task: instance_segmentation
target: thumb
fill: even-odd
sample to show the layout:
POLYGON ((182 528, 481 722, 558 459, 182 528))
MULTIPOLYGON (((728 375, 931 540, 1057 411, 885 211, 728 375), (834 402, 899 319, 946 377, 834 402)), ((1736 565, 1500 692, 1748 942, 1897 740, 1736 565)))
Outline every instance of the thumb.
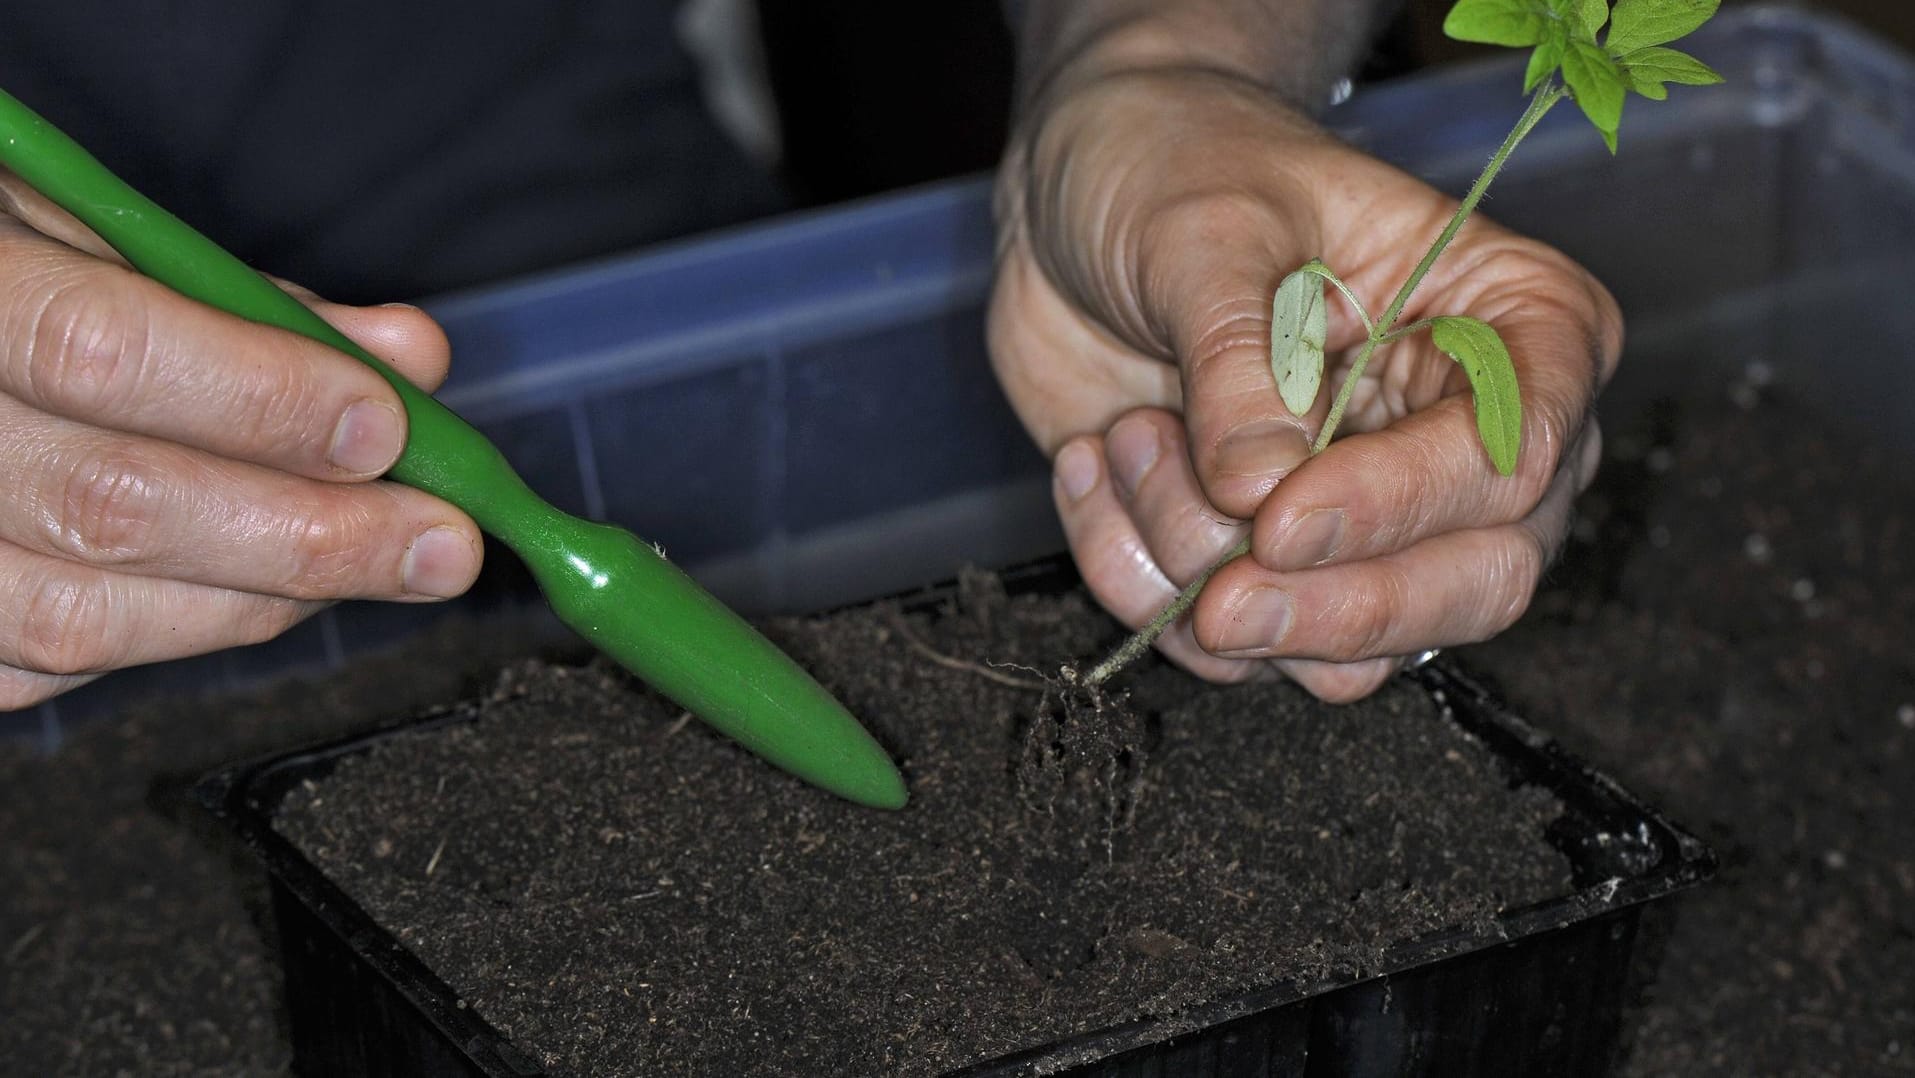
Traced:
POLYGON ((1271 297, 1284 274, 1311 257, 1297 240, 1303 230, 1267 204, 1227 199, 1211 199, 1180 211, 1188 220, 1170 223, 1141 255, 1143 300, 1179 366, 1188 441, 1196 477, 1212 507, 1237 519, 1249 519, 1277 482, 1309 457, 1312 417, 1292 414, 1280 397, 1270 365, 1271 297))

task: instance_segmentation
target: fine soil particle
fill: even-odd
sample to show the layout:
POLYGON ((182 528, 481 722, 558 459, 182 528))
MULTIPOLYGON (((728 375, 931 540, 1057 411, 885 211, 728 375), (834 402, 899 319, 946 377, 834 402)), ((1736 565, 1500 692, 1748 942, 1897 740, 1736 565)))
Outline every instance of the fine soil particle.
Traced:
POLYGON ((1905 459, 1808 410, 1760 363, 1724 381, 1719 396, 1662 402, 1643 421, 1613 433, 1603 476, 1581 504, 1581 518, 1557 579, 1518 630, 1469 654, 1473 664, 1495 674, 1514 705, 1699 834, 1722 856, 1718 880, 1682 897, 1659 973, 1629 1029, 1626 1074, 1915 1074, 1915 651, 1915 481, 1905 459))
MULTIPOLYGON (((1915 1074, 1915 743, 1915 481, 1905 461, 1792 404, 1786 386, 1763 386, 1759 374, 1608 424, 1604 470, 1583 505, 1577 534, 1525 621, 1494 643, 1460 652, 1470 666, 1493 672, 1523 713, 1706 837, 1724 857, 1717 880, 1680 898, 1673 928, 1660 942, 1657 977, 1628 1018, 1626 1076, 1915 1074)), ((0 745, 0 1054, 14 1073, 40 1075, 268 1075, 284 1073, 288 1056, 270 933, 256 902, 257 874, 183 804, 186 783, 214 766, 394 718, 412 707, 459 698, 469 676, 492 665, 501 637, 470 634, 424 640, 383 665, 237 700, 155 702, 81 731, 50 761, 19 745, 0 745)), ((699 797, 710 791, 676 784, 659 797, 699 797)))
POLYGON ((1451 925, 1491 935, 1498 910, 1568 893, 1567 861, 1542 838, 1561 806, 1546 791, 1510 787, 1490 755, 1405 681, 1358 708, 1326 707, 1285 683, 1217 690, 1159 667, 1128 701, 1047 695, 1030 669, 1101 649, 1111 624, 1080 595, 1007 598, 974 579, 961 603, 942 612, 858 611, 775 626, 775 636, 902 755, 914 798, 907 811, 886 814, 845 805, 759 765, 614 669, 519 666, 469 721, 392 739, 288 796, 277 825, 496 1026, 558 1073, 925 1075, 1291 978, 1376 970, 1387 944, 1451 925))
POLYGON ((15 746, 0 747, 0 956, 0 1057, 8 1074, 97 1076, 262 1075, 285 1073, 290 1060, 266 890, 253 861, 190 803, 188 790, 201 776, 223 764, 377 724, 485 686, 508 655, 533 649, 528 626, 459 620, 443 626, 384 658, 358 663, 353 676, 294 682, 238 697, 153 701, 75 731, 60 754, 49 760, 15 746))

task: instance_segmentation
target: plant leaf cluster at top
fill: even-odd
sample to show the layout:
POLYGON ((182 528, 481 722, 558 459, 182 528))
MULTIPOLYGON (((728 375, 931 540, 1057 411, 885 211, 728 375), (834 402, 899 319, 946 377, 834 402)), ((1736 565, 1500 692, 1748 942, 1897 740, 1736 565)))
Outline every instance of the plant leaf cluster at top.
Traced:
POLYGON ((1572 96, 1614 154, 1624 102, 1630 92, 1655 100, 1667 98, 1666 84, 1705 85, 1722 82, 1721 76, 1694 57, 1664 46, 1694 31, 1714 15, 1720 0, 1617 0, 1612 9, 1607 0, 1460 0, 1445 19, 1444 33, 1457 40, 1514 47, 1534 46, 1525 80, 1525 92, 1533 90, 1559 71, 1572 96))

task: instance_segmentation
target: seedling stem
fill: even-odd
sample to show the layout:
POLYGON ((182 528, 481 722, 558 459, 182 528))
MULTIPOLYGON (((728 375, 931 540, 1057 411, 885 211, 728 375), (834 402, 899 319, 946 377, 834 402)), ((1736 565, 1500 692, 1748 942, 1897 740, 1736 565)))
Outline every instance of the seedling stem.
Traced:
MULTIPOLYGON (((1397 330, 1390 331, 1418 287, 1468 219, 1518 144, 1528 135, 1553 106, 1569 95, 1567 91, 1553 82, 1537 90, 1518 121, 1472 185, 1446 225, 1389 304, 1381 318, 1372 323, 1364 316, 1370 331, 1341 386, 1312 448, 1313 454, 1322 452, 1330 443, 1367 364, 1378 347, 1403 339, 1430 325, 1434 320, 1423 320, 1397 330)), ((1361 312, 1360 302, 1346 287, 1342 293, 1361 312)))

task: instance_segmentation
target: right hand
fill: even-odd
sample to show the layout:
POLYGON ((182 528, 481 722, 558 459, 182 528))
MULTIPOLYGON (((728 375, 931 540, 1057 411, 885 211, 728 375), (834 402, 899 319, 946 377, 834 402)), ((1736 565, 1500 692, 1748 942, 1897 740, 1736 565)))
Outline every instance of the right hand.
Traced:
MULTIPOLYGON (((0 477, 0 711, 30 706, 116 669, 271 639, 337 599, 425 601, 458 595, 475 579, 483 552, 478 529, 461 511, 423 492, 376 479, 398 459, 407 431, 398 395, 375 371, 348 356, 290 332, 249 322, 189 300, 132 271, 97 235, 0 169, 0 477)), ((288 288, 326 320, 429 392, 443 381, 451 358, 445 334, 426 314, 408 306, 349 308, 288 288)))

